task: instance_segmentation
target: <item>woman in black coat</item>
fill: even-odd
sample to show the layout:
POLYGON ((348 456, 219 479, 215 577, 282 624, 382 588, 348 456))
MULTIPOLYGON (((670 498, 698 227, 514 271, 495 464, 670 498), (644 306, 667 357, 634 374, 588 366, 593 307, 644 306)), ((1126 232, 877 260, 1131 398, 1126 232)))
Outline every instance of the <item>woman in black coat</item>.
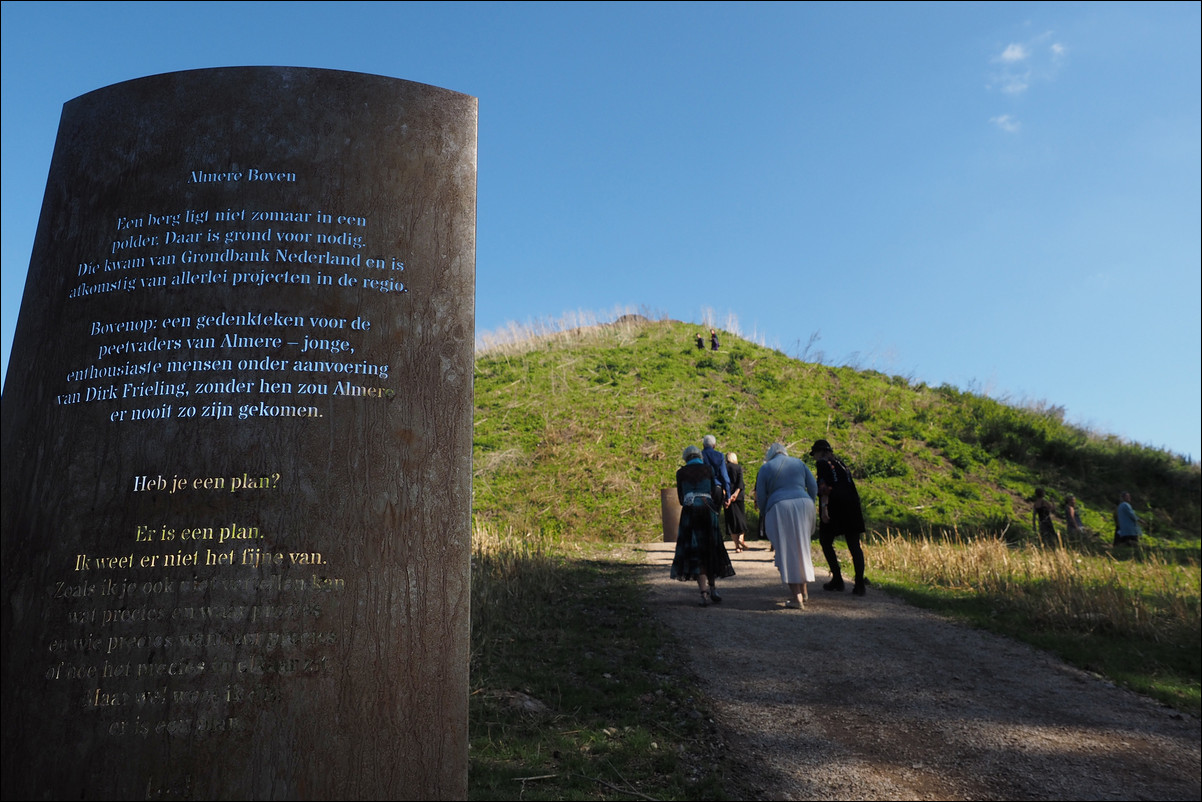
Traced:
POLYGON ((681 581, 697 581, 701 606, 723 601, 716 588, 716 579, 736 575, 724 546, 719 524, 720 502, 716 501, 719 489, 711 468, 703 462, 701 450, 696 446, 689 446, 683 451, 684 466, 676 472, 678 499, 682 507, 675 552, 670 572, 671 578, 681 581))
POLYGON ((726 467, 730 479, 731 493, 726 502, 725 513, 725 519, 727 530, 733 542, 736 553, 748 550, 745 541, 747 526, 745 507, 745 500, 744 473, 742 467, 738 462, 737 454, 731 452, 726 454, 726 467))

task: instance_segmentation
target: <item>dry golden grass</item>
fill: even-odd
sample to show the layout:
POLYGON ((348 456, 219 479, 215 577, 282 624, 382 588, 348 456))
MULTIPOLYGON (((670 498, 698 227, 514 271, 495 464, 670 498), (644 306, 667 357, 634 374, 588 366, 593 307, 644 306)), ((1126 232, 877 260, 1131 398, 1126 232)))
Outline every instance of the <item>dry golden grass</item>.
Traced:
POLYGON ((1168 639, 1175 642, 1202 627, 1202 599, 1199 564, 1173 565, 1154 554, 1145 554, 1138 560, 1118 560, 1108 554, 1092 555, 1057 546, 1010 545, 999 536, 984 536, 968 539, 957 536, 910 538, 889 530, 872 543, 873 567, 888 572, 903 582, 969 593, 996 600, 1047 629, 1094 632, 1103 631, 1160 641, 1168 639))
POLYGON ((617 307, 607 313, 600 313, 581 311, 566 313, 559 320, 543 319, 522 324, 511 322, 499 329, 477 335, 475 349, 477 356, 490 355, 514 356, 534 350, 554 341, 568 342, 586 340, 600 335, 611 336, 616 332, 621 336, 629 334, 650 319, 648 315, 631 307, 617 307))

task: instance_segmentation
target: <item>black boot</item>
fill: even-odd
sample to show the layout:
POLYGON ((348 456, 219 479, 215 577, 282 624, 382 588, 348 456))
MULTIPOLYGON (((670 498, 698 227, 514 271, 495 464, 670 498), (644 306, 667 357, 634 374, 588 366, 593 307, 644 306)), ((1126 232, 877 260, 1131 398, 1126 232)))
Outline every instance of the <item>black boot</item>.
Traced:
POLYGON ((838 592, 842 592, 845 590, 845 586, 841 576, 836 576, 830 581, 823 584, 823 589, 827 591, 838 592))
POLYGON ((866 594, 866 589, 867 581, 862 577, 856 579, 854 586, 852 591, 854 595, 863 596, 866 594))

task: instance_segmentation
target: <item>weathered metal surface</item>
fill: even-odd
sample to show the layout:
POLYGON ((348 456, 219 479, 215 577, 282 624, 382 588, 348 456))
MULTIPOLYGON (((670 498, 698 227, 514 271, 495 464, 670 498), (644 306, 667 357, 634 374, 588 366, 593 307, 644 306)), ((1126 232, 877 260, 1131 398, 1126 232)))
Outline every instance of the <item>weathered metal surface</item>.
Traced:
POLYGON ((295 68, 229 68, 158 75, 107 87, 65 104, 3 398, 3 789, 5 798, 195 798, 199 799, 464 798, 466 790, 476 138, 476 99, 438 88, 373 75, 295 68))

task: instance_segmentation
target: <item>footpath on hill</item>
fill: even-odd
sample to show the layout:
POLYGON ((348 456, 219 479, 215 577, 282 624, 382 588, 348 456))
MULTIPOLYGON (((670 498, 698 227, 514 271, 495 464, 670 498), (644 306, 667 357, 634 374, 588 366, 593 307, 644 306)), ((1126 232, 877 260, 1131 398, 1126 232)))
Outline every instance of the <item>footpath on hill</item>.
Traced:
POLYGON ((701 608, 696 585, 668 578, 674 543, 644 544, 651 607, 680 638, 707 699, 720 748, 730 756, 735 772, 730 793, 737 798, 769 800, 931 800, 935 799, 1196 800, 1202 797, 1202 731, 1199 720, 1126 690, 1028 646, 945 619, 870 588, 865 597, 823 591, 820 584, 830 577, 821 563, 805 611, 784 609, 786 596, 765 541, 754 541, 752 551, 730 555, 738 576, 718 582, 723 603, 701 608))

